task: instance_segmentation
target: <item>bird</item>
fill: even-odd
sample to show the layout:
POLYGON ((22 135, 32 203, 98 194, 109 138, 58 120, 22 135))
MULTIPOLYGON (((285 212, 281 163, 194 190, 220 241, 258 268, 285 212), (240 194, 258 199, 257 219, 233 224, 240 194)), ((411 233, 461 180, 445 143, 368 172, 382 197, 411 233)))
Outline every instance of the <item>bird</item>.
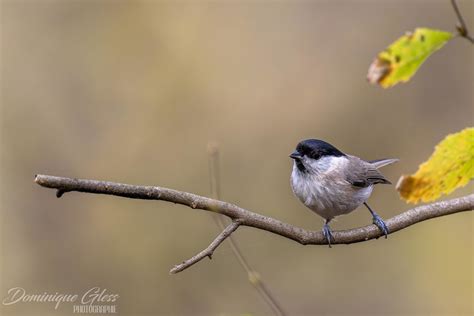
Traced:
POLYGON ((369 206, 367 202, 376 184, 392 184, 377 170, 382 167, 397 162, 399 159, 382 159, 367 161, 355 156, 344 153, 325 141, 316 139, 307 139, 298 143, 294 151, 288 156, 293 160, 293 164, 290 182, 293 193, 305 206, 320 216, 325 220, 322 232, 329 246, 335 241, 329 224, 331 220, 338 216, 347 214, 353 211, 363 204, 371 212, 373 222, 387 238, 389 230, 382 218, 369 206))

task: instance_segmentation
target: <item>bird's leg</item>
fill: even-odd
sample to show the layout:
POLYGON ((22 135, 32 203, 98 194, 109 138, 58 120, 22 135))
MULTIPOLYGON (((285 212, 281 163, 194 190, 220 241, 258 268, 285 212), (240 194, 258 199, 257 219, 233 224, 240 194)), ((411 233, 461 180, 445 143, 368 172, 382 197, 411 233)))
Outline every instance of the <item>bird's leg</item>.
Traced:
POLYGON ((333 236, 330 228, 329 223, 331 219, 326 219, 325 224, 324 224, 322 232, 324 236, 328 242, 329 249, 330 247, 331 249, 331 241, 335 241, 334 237, 333 236))
POLYGON ((372 210, 366 202, 364 202, 364 204, 368 209, 372 215, 373 219, 373 224, 375 224, 382 232, 385 236, 386 239, 389 232, 388 228, 385 223, 382 219, 376 212, 372 210))

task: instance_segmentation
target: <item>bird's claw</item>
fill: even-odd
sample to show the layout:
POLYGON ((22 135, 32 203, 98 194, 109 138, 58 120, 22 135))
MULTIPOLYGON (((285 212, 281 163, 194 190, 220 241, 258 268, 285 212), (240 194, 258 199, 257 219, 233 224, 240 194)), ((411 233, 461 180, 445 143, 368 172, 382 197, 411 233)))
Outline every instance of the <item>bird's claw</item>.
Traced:
POLYGON ((386 239, 389 232, 388 228, 387 226, 383 220, 380 216, 374 213, 373 216, 373 224, 375 224, 382 232, 385 236, 386 239))
POLYGON ((333 236, 330 228, 328 224, 324 224, 322 232, 324 236, 328 243, 329 248, 333 248, 331 246, 331 242, 334 242, 335 240, 333 236))

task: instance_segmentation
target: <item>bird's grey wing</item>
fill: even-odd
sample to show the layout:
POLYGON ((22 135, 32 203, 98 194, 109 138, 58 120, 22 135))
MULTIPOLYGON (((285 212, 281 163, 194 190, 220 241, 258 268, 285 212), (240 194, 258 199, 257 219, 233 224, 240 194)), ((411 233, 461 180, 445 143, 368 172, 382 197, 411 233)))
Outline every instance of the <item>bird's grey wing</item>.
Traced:
POLYGON ((388 180, 371 164, 359 159, 355 160, 351 160, 353 164, 351 169, 346 173, 346 178, 348 182, 357 187, 363 188, 372 185, 380 183, 385 184, 390 184, 392 183, 388 180))

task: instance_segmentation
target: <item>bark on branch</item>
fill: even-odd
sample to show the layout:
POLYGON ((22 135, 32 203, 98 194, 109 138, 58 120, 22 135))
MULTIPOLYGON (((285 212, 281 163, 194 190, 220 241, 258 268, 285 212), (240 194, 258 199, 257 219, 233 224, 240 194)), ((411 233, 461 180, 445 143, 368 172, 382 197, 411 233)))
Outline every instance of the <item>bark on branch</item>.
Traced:
MULTIPOLYGON (((194 194, 156 186, 140 186, 103 181, 69 178, 45 175, 36 175, 35 182, 44 187, 57 190, 57 197, 61 197, 64 193, 73 191, 80 192, 112 195, 136 199, 160 200, 188 206, 194 209, 199 209, 218 213, 227 216, 233 221, 213 242, 210 246, 197 255, 174 268, 170 272, 179 272, 208 256, 212 255, 213 251, 234 231, 240 226, 248 226, 267 231, 290 239, 304 245, 326 245, 327 243, 321 231, 311 231, 282 222, 276 219, 252 212, 230 203, 201 196, 194 194)), ((474 194, 462 197, 438 202, 413 208, 385 221, 391 234, 425 220, 456 213, 474 210, 474 194)), ((369 225, 364 227, 341 231, 333 231, 335 241, 331 244, 348 244, 361 242, 380 237, 382 232, 374 225, 369 225)))
POLYGON ((198 262, 206 257, 209 257, 209 259, 212 259, 212 255, 215 249, 239 227, 240 223, 238 221, 234 221, 224 229, 207 248, 191 258, 177 265, 170 270, 170 273, 174 274, 182 271, 194 264, 198 262))

